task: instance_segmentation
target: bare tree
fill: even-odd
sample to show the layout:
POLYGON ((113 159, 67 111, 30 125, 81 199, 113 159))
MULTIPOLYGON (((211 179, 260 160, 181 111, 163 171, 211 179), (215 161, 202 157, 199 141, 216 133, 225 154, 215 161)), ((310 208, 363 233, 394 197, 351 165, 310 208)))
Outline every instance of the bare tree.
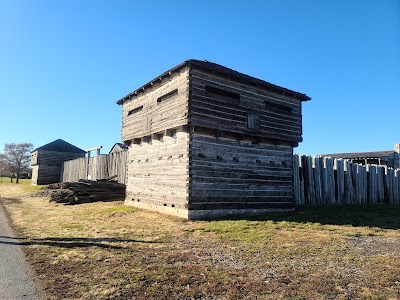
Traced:
POLYGON ((19 183, 19 179, 21 172, 25 171, 29 167, 30 163, 30 153, 34 146, 30 143, 22 143, 18 144, 12 143, 8 143, 10 144, 5 144, 4 149, 4 153, 0 155, 0 166, 10 173, 11 179, 15 174, 16 178, 16 183, 19 183))

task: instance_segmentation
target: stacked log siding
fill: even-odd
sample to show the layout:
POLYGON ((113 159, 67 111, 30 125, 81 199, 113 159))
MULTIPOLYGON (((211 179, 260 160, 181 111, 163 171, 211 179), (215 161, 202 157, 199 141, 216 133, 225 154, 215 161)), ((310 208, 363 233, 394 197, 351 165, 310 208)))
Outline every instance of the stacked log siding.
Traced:
MULTIPOLYGON (((76 150, 76 152, 63 152, 62 149, 57 151, 47 150, 42 149, 38 148, 32 152, 31 156, 32 174, 32 184, 37 186, 37 184, 41 185, 53 183, 60 182, 62 173, 62 166, 63 162, 84 156, 85 152, 82 150, 76 150)), ((57 140, 56 142, 62 145, 67 142, 57 140)))
POLYGON ((188 98, 188 72, 184 71, 178 74, 173 77, 158 84, 152 89, 143 93, 139 93, 138 96, 134 97, 129 100, 124 102, 122 113, 123 113, 122 128, 122 140, 125 141, 149 135, 182 125, 187 124, 188 98), (157 100, 176 89, 177 93, 162 101, 157 100))
POLYGON ((191 70, 190 83, 190 124, 194 126, 201 126, 273 139, 283 140, 297 143, 302 141, 301 102, 300 100, 266 91, 256 87, 252 87, 245 84, 236 82, 230 79, 219 77, 195 70, 191 70), (259 128, 249 129, 247 125, 248 114, 254 114, 258 116, 259 120, 259 128), (240 99, 236 99, 228 96, 223 96, 207 91, 207 87, 211 87, 234 94, 239 95, 240 99))
POLYGON ((128 151, 127 188, 126 204, 139 206, 148 205, 144 207, 151 208, 158 207, 164 211, 186 217, 185 210, 187 210, 189 177, 188 174, 188 163, 189 133, 184 131, 178 131, 173 136, 165 135, 159 138, 154 137, 150 140, 142 140, 131 145, 128 151))
POLYGON ((227 210, 232 209, 281 208, 291 208, 293 201, 292 178, 292 146, 279 146, 263 143, 255 143, 245 140, 239 141, 228 138, 223 138, 197 133, 193 133, 191 137, 190 150, 190 197, 189 210, 214 210, 222 207, 227 210))
POLYGON ((215 218, 239 214, 255 214, 292 209, 294 205, 293 180, 293 150, 302 140, 302 126, 301 107, 302 101, 311 100, 308 96, 283 88, 212 63, 189 60, 164 73, 152 81, 116 102, 123 106, 122 139, 128 147, 127 188, 126 204, 157 210, 191 219, 215 218))

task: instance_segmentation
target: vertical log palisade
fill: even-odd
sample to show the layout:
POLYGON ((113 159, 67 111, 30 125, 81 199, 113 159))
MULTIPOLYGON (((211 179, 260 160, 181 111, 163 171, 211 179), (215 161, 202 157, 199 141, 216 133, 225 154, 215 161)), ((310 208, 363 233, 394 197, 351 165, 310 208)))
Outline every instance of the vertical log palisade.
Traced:
POLYGON ((301 103, 311 99, 304 94, 286 89, 207 61, 188 60, 166 72, 118 101, 122 108, 122 140, 128 147, 126 204, 156 210, 190 219, 210 219, 235 215, 250 215, 292 209, 294 205, 293 174, 293 150, 302 140, 302 126, 301 103))

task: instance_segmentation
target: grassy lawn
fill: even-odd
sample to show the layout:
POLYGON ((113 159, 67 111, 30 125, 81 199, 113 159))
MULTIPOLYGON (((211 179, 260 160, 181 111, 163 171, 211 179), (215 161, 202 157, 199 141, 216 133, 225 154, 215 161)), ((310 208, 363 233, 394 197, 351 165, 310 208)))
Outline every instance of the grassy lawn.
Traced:
MULTIPOLYGON (((16 179, 14 178, 13 177, 13 182, 11 183, 11 181, 9 177, 0 177, 0 184, 11 184, 15 184, 16 179)), ((27 185, 31 183, 31 179, 19 179, 19 183, 23 185, 27 185)))
POLYGON ((269 216, 252 220, 188 221, 151 212, 123 206, 123 201, 101 202, 71 206, 48 203, 48 199, 31 197, 29 183, 19 184, 0 184, 0 200, 9 213, 20 239, 9 242, 21 244, 44 290, 46 299, 400 299, 400 206, 304 207, 293 213, 269 216))

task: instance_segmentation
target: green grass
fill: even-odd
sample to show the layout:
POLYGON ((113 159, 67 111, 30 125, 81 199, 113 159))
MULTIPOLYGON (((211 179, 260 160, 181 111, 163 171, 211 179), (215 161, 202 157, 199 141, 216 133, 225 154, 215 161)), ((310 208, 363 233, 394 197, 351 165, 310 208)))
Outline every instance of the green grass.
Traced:
POLYGON ((298 207, 295 212, 279 215, 272 216, 270 220, 279 221, 284 221, 302 223, 311 223, 313 227, 318 223, 321 225, 342 225, 358 227, 363 227, 387 229, 400 229, 400 205, 380 205, 335 205, 313 206, 308 206, 298 207))
POLYGON ((193 232, 197 230, 204 232, 213 232, 222 238, 232 241, 248 241, 246 242, 264 241, 269 240, 273 234, 271 232, 277 228, 277 223, 270 221, 259 222, 257 221, 240 220, 234 221, 224 220, 222 221, 214 221, 210 222, 204 226, 195 229, 189 230, 193 232))
MULTIPOLYGON (((40 190, 45 186, 42 185, 35 185, 37 186, 31 185, 32 181, 32 179, 19 179, 19 181, 18 185, 22 186, 25 191, 31 193, 36 192, 40 190)), ((16 185, 16 179, 14 178, 12 184, 10 178, 6 177, 0 177, 0 184, 5 185, 16 185)))
MULTIPOLYGON (((16 184, 16 180, 17 179, 13 178, 13 182, 11 183, 11 181, 9 177, 0 177, 0 184, 12 184, 16 184)), ((19 184, 31 184, 31 179, 19 179, 19 184)))
POLYGON ((303 232, 326 231, 341 235, 352 237, 371 236, 381 235, 386 229, 400 229, 400 206, 390 205, 366 205, 362 206, 306 206, 297 208, 296 211, 290 213, 269 215, 245 220, 226 220, 212 221, 195 228, 190 229, 185 231, 192 232, 198 231, 215 233, 221 239, 232 241, 260 242, 262 243, 267 241, 279 231, 299 231, 303 232))

